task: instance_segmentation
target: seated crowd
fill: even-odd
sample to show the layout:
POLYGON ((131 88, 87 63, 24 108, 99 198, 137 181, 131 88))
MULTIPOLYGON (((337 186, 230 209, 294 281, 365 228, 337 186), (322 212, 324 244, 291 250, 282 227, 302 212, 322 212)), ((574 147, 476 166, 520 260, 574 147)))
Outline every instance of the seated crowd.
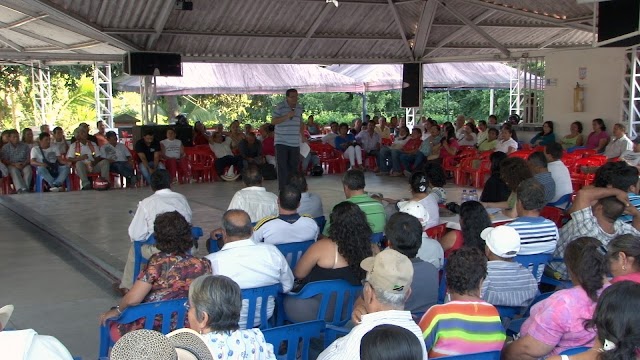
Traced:
MULTIPOLYGON (((228 133, 217 131, 211 136, 197 123, 195 141, 210 145, 216 156, 219 175, 231 164, 240 170, 245 187, 236 192, 222 218, 222 226, 210 232, 207 248, 213 251, 202 258, 193 255, 192 212, 185 197, 171 190, 171 177, 162 160, 176 159, 172 166, 178 168, 185 149, 171 141, 159 144, 147 133, 136 146, 141 173, 155 193, 140 202, 128 230, 132 245, 120 284, 115 287, 123 296, 118 305, 100 315, 101 323, 109 326, 111 341, 130 341, 144 326, 144 318, 126 325, 116 322, 125 309, 149 302, 185 298, 188 315, 184 324, 171 323, 172 330, 184 327, 196 330, 192 335, 217 359, 244 359, 275 359, 283 350, 278 343, 270 344, 259 327, 277 318, 293 324, 318 319, 322 296, 303 299, 294 295, 316 282, 343 280, 353 286, 361 286, 342 337, 317 350, 317 359, 424 359, 492 351, 501 352, 502 359, 568 359, 562 352, 579 346, 590 349, 569 359, 634 359, 640 357, 640 325, 635 305, 640 305, 640 198, 637 194, 638 168, 622 160, 602 165, 594 175, 594 185, 580 189, 574 199, 559 205, 557 201, 573 192, 570 175, 561 161, 566 148, 585 144, 621 160, 635 152, 620 123, 614 127, 615 138, 609 143, 602 121, 593 120, 594 132, 582 140, 582 124, 572 124, 572 135, 556 143, 552 122, 545 122, 542 131, 531 140, 532 146, 543 146, 525 159, 508 156, 519 148, 510 124, 503 125, 497 138, 495 124, 469 121, 462 116, 442 127, 427 118, 409 135, 406 127, 389 127, 383 118, 353 125, 331 123, 331 132, 321 139, 343 153, 352 167, 341 178, 345 200, 333 206, 323 229, 317 220, 324 216, 321 198, 310 192, 303 173, 291 174, 277 196, 264 188, 261 166, 271 161, 253 132, 243 133, 236 121, 228 133), (492 168, 479 201, 463 201, 459 207, 459 227, 431 239, 426 233, 442 224, 440 204, 446 203, 444 167, 452 161, 463 145, 495 150, 488 158, 492 168), (362 155, 377 158, 376 175, 409 176, 409 198, 399 201, 367 193, 362 155), (251 314, 243 290, 278 285, 283 296, 259 302, 251 314), (516 337, 506 336, 504 325, 508 323, 500 312, 507 306, 520 312, 531 307, 516 337), (141 247, 141 255, 149 261, 135 275, 133 242, 145 241, 153 234, 157 243, 141 247), (561 226, 541 214, 549 206, 568 207, 569 220, 561 226), (293 267, 279 245, 310 242, 293 267), (535 254, 557 259, 536 270, 526 259, 535 254), (486 208, 498 208, 509 221, 496 225, 486 208), (563 284, 551 289, 541 279, 546 277, 563 284), (535 303, 541 289, 555 292, 535 303), (248 318, 254 319, 254 327, 247 329, 248 318), (390 346, 403 356, 389 353, 390 346), (267 318, 259 318, 264 306, 267 318)), ((137 181, 127 166, 131 159, 109 132, 101 134, 105 143, 99 146, 80 127, 64 158, 59 146, 44 132, 28 158, 20 162, 29 145, 12 132, 1 154, 18 190, 28 191, 26 164, 47 168, 50 161, 73 164, 84 188, 92 187, 87 174, 120 170, 137 181)), ((56 174, 37 169, 52 188, 62 187, 68 166, 60 165, 56 174)), ((319 135, 320 130, 311 116, 305 129, 319 135)), ((264 143, 273 131, 268 125, 260 129, 264 143)), ((116 343, 111 354, 127 350, 116 343)), ((157 318, 153 329, 161 329, 157 318)))

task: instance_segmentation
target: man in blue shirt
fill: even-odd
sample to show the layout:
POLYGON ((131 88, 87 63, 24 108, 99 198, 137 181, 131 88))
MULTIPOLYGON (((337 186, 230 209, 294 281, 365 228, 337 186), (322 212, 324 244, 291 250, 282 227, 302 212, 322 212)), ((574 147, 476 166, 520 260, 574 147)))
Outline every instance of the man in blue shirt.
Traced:
POLYGON ((290 175, 298 170, 300 159, 300 141, 306 141, 304 134, 304 124, 302 120, 302 114, 305 110, 298 103, 298 93, 296 89, 288 89, 286 92, 286 99, 275 107, 272 115, 272 119, 271 123, 275 126, 275 142, 276 158, 279 189, 282 190, 287 183, 290 175))

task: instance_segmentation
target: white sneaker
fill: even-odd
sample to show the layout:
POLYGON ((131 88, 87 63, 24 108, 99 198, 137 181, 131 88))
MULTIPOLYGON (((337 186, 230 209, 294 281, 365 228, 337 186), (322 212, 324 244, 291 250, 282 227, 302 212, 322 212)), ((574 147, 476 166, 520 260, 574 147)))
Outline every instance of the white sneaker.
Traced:
POLYGON ((49 191, 52 192, 59 192, 60 190, 60 188, 58 187, 50 187, 49 191))

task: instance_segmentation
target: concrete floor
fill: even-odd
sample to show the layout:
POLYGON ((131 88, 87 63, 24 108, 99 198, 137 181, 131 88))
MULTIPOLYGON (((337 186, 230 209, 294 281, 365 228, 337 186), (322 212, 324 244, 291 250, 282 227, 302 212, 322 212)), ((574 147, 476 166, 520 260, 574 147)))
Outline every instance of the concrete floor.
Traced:
MULTIPOLYGON (((149 187, 137 189, 117 189, 104 192, 92 191, 80 191, 65 193, 40 193, 5 196, 0 196, 0 252, 3 256, 0 262, 0 289, 0 305, 13 304, 17 307, 11 321, 14 328, 33 328, 40 333, 56 336, 75 355, 89 359, 96 358, 98 343, 98 315, 118 301, 111 290, 111 282, 120 277, 130 244, 126 230, 131 219, 130 210, 135 211, 138 202, 152 193, 149 187)), ((177 185, 172 189, 187 196, 193 212, 193 224, 203 228, 206 238, 210 231, 220 226, 222 215, 235 192, 243 186, 242 182, 217 182, 177 185)), ((332 207, 345 199, 339 174, 307 178, 310 191, 319 195, 323 200, 325 216, 329 214, 332 207)), ((366 173, 367 191, 380 193, 389 198, 410 197, 407 178, 377 177, 370 173, 366 173)), ((449 201, 458 201, 462 189, 447 185, 449 201)), ((274 193, 277 189, 277 181, 266 181, 265 187, 274 193)), ((198 255, 205 255, 206 251, 202 245, 198 255)))

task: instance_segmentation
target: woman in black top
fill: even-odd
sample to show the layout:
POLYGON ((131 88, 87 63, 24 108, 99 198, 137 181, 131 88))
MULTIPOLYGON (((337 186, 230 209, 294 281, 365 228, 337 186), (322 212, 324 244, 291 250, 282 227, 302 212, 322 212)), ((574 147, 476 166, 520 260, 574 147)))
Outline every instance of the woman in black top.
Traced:
POLYGON ((490 154, 491 168, 491 173, 490 177, 485 184, 480 199, 481 202, 500 202, 507 201, 511 191, 506 184, 501 178, 500 173, 500 163, 508 156, 503 152, 497 151, 490 154))

